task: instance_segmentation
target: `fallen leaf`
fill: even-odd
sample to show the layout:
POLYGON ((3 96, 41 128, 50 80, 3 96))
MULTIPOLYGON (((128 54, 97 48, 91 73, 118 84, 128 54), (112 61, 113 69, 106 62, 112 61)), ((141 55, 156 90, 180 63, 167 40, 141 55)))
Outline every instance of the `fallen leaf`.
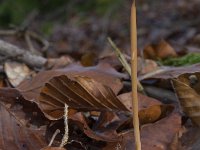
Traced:
POLYGON ((63 115, 63 107, 65 103, 69 106, 69 108, 75 109, 81 111, 90 111, 94 110, 101 111, 127 111, 126 107, 120 102, 114 93, 109 87, 105 86, 100 83, 97 82, 91 78, 86 77, 76 76, 70 78, 66 75, 62 75, 60 76, 55 77, 46 83, 44 87, 42 87, 41 91, 36 96, 31 98, 37 99, 39 106, 45 114, 47 118, 52 119, 60 119, 63 115))
MULTIPOLYGON (((168 116, 158 121, 153 124, 149 124, 142 127, 141 130, 141 140, 142 150, 165 150, 169 149, 169 147, 174 138, 181 128, 181 118, 178 114, 174 113, 173 113, 168 116)), ((134 149, 135 146, 134 141, 134 131, 132 130, 130 130, 120 134, 123 136, 122 141, 113 143, 108 143, 108 144, 103 150, 117 149, 115 148, 118 147, 120 148, 118 149, 125 150, 130 150, 134 149)))
POLYGON ((90 67, 83 67, 79 65, 75 64, 72 64, 67 67, 63 69, 52 70, 48 71, 39 72, 34 78, 30 80, 26 80, 20 84, 17 88, 18 89, 22 91, 27 91, 25 92, 29 94, 24 94, 25 98, 26 99, 30 100, 33 96, 35 93, 39 93, 40 90, 45 84, 47 82, 51 79, 56 76, 62 75, 66 75, 71 76, 78 75, 83 76, 90 77, 103 84, 111 88, 114 92, 116 94, 121 90, 122 86, 123 86, 121 82, 118 78, 128 78, 128 76, 118 72, 108 64, 100 64, 96 66, 90 67), (31 97, 27 96, 30 95, 32 92, 32 96, 31 97))
POLYGON ((187 73, 193 73, 200 72, 200 63, 192 65, 189 66, 179 67, 164 67, 160 68, 160 70, 159 71, 155 71, 155 72, 159 72, 152 75, 150 75, 150 77, 145 75, 139 76, 139 80, 150 79, 148 78, 159 79, 170 79, 177 78, 179 75, 187 73))
POLYGON ((69 119, 76 123, 83 132, 89 137, 96 140, 101 141, 108 141, 110 142, 119 141, 121 137, 120 136, 117 132, 117 130, 124 122, 128 120, 128 117, 122 117, 122 118, 115 114, 111 112, 106 112, 101 114, 101 115, 94 125, 92 129, 89 125, 89 121, 88 120, 83 113, 80 112, 75 114, 74 115, 69 117, 69 119))
POLYGON ((31 70, 24 64, 16 62, 6 62, 4 65, 4 69, 9 81, 12 85, 12 86, 16 87, 17 86, 24 80, 30 77, 31 73, 31 70))
POLYGON ((158 59, 164 59, 168 57, 175 57, 177 56, 176 52, 172 47, 170 44, 163 40, 159 42, 160 43, 154 45, 154 44, 149 45, 144 48, 144 56, 145 58, 157 60, 158 59))
POLYGON ((97 61, 97 57, 95 53, 93 52, 87 52, 83 54, 81 58, 81 64, 84 66, 92 66, 96 63, 94 62, 97 61))
MULTIPOLYGON (((173 105, 169 105, 163 104, 157 100, 140 94, 138 94, 139 102, 139 115, 140 123, 141 125, 149 123, 152 123, 166 116, 174 110, 174 109, 173 105)), ((118 96, 118 97, 122 103, 130 110, 128 111, 132 112, 132 96, 131 92, 123 94, 122 94, 118 96)))
POLYGON ((186 128, 185 134, 184 132, 181 138, 180 137, 179 143, 180 147, 179 150, 199 150, 200 148, 200 131, 199 127, 188 127, 190 128, 186 128))
POLYGON ((156 62, 152 60, 148 59, 143 59, 140 57, 138 57, 138 71, 140 75, 149 73, 153 71, 158 69, 159 68, 156 62))
POLYGON ((47 61, 47 65, 46 63, 47 68, 56 69, 63 68, 72 63, 73 63, 74 60, 69 56, 62 56, 59 58, 49 58, 47 61))
POLYGON ((200 104, 200 100, 199 102, 200 96, 200 81, 199 83, 200 78, 200 74, 198 73, 191 74, 187 73, 187 74, 180 75, 177 79, 172 79, 173 83, 174 89, 179 99, 181 106, 182 109, 185 114, 190 117, 193 122, 199 126, 200 126, 200 114, 199 116, 200 108, 199 110, 200 104))
POLYGON ((50 146, 40 149, 42 150, 67 150, 65 148, 59 147, 48 147, 50 146))
POLYGON ((0 104, 0 133, 1 131, 0 138, 0 149, 7 149, 18 150, 27 149, 32 150, 41 149, 41 148, 46 146, 48 144, 47 143, 44 136, 45 130, 41 128, 42 129, 35 129, 27 128, 23 126, 20 125, 20 121, 19 121, 14 117, 12 113, 8 112, 10 111, 0 104))

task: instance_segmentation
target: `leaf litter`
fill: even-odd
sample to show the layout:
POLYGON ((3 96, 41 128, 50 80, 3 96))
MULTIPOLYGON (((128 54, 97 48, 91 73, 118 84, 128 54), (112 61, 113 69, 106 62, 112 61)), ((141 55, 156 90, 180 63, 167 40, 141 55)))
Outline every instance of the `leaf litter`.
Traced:
MULTIPOLYGON (((96 44, 93 48, 95 36, 90 41, 87 35, 93 28, 87 25, 87 31, 81 31, 75 27, 69 34, 69 29, 63 28, 59 30, 54 38, 58 40, 55 44, 59 49, 52 53, 47 52, 47 56, 59 56, 68 50, 67 55, 56 58, 47 58, 47 64, 40 70, 23 64, 12 59, 4 63, 4 68, 1 68, 0 77, 0 144, 0 149, 33 149, 58 150, 69 149, 75 150, 79 149, 109 150, 113 149, 122 150, 131 150, 134 146, 134 137, 131 111, 132 111, 130 86, 130 79, 116 56, 110 55, 106 55, 102 58, 98 57, 99 52, 85 52, 85 49, 102 49, 98 46, 103 44, 96 44), (68 120, 69 132, 69 137, 68 142, 64 147, 60 147, 61 142, 66 129, 64 122, 65 118, 68 120), (68 116, 64 116, 64 107, 66 103, 69 107, 68 116), (53 135, 59 128, 60 131, 53 140, 53 135), (73 34, 80 35, 75 37, 68 36, 73 34), (80 51, 73 52, 74 49, 79 49, 80 45, 80 51), (65 41, 63 34, 67 37, 65 41), (50 141, 54 143, 49 145, 50 141)), ((198 30, 190 27, 195 25, 187 25, 191 28, 186 31, 185 22, 182 22, 183 26, 180 30, 175 29, 164 31, 161 29, 147 29, 141 26, 139 35, 145 35, 146 39, 142 38, 139 44, 143 51, 138 61, 140 64, 138 68, 139 79, 144 86, 149 87, 154 94, 143 95, 138 92, 139 100, 139 113, 142 147, 143 150, 184 149, 199 149, 199 85, 199 69, 198 58, 191 62, 187 56, 193 57, 196 54, 189 54, 194 51, 198 54, 198 30), (163 93, 167 91, 177 95, 177 102, 168 100, 163 93), (161 33, 165 40, 156 41, 161 33), (179 37, 176 44, 171 41, 179 37), (175 45, 179 44, 187 50, 180 49, 180 45, 175 45), (151 42, 146 47, 147 40, 151 42), (155 97, 161 97, 158 101, 155 97), (179 67, 174 67, 177 63, 179 67), (163 66, 163 64, 172 66, 163 66)), ((192 8, 199 2, 188 4, 184 1, 178 3, 178 8, 173 10, 187 16, 184 11, 195 13, 192 8)), ((118 45, 124 49, 129 49, 126 39, 120 30, 120 34, 115 39, 120 38, 122 42, 118 45)), ((148 13, 148 6, 142 6, 141 10, 149 17, 157 16, 158 21, 161 17, 154 14, 156 12, 148 13)), ((169 10, 173 4, 171 0, 163 10, 169 10)), ((14 39, 8 38, 3 38, 21 45, 14 39)), ((172 21, 173 17, 169 15, 168 19, 172 21)), ((146 24, 143 19, 139 24, 146 24)), ((105 51, 110 47, 104 46, 105 51)), ((115 25, 112 30, 110 29, 114 34, 115 25)), ((98 39, 100 34, 98 29, 98 39)), ((125 58, 130 61, 129 57, 125 58)))

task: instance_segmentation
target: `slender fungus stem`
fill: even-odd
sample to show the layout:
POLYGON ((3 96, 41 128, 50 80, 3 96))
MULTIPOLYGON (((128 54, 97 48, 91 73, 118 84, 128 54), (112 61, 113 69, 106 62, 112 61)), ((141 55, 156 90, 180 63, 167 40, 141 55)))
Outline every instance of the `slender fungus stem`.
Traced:
POLYGON ((135 142, 136 150, 141 150, 140 132, 139 125, 138 108, 138 104, 137 87, 137 34, 136 17, 136 9, 135 0, 134 1, 131 8, 131 43, 131 70, 132 88, 132 104, 133 118, 134 134, 135 138, 135 142))

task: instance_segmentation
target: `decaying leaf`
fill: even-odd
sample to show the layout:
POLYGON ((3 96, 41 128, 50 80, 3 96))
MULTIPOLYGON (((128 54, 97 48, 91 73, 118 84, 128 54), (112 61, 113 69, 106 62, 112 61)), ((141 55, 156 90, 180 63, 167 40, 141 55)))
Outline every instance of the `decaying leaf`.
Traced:
POLYGON ((10 83, 15 87, 19 85, 22 81, 28 78, 29 78, 29 77, 31 74, 31 70, 24 64, 16 62, 6 62, 4 65, 4 69, 10 83))
POLYGON ((176 79, 173 79, 173 85, 179 99, 183 112, 187 114, 186 115, 190 117, 193 122, 199 126, 200 126, 200 100, 199 102, 200 96, 200 75, 199 73, 195 73, 191 74, 186 73, 181 75, 176 79))
POLYGON ((19 121, 10 113, 8 109, 6 109, 1 103, 0 106, 0 133, 1 131, 0 138, 0 149, 7 150, 5 149, 16 150, 28 149, 31 150, 38 150, 47 145, 49 144, 46 141, 44 136, 45 130, 41 128, 41 129, 29 129, 23 126, 21 126, 19 121))
MULTIPOLYGON (((149 124, 142 127, 141 130, 141 136, 142 150, 168 150, 171 143, 174 138, 178 132, 181 128, 181 118, 178 114, 174 113, 171 114, 165 118, 164 118, 153 124, 149 124)), ((108 143, 108 144, 103 150, 117 149, 116 148, 116 147, 120 147, 120 150, 132 150, 135 146, 133 140, 134 142, 134 134, 133 130, 129 130, 129 131, 122 133, 122 137, 123 137, 121 142, 112 143, 108 143)))

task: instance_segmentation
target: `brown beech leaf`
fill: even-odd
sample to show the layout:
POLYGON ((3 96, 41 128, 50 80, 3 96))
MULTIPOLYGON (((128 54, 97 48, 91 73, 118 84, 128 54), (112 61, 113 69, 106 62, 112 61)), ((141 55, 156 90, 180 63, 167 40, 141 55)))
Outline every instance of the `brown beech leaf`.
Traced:
MULTIPOLYGON (((164 117, 170 113, 174 110, 174 106, 173 105, 169 105, 163 104, 157 100, 140 94, 138 94, 139 100, 139 114, 140 124, 143 124, 152 123, 164 117)), ((129 93, 122 94, 117 97, 121 100, 120 101, 129 109, 130 112, 132 109, 131 99, 132 95, 130 91, 129 93)))
POLYGON ((176 52, 172 47, 170 44, 163 40, 161 41, 157 44, 155 44, 149 45, 144 48, 144 57, 147 58, 156 60, 159 59, 163 59, 169 57, 175 57, 177 56, 176 52))
POLYGON ((200 73, 188 74, 189 73, 181 75, 176 79, 173 79, 173 85, 178 97, 183 111, 186 115, 190 117, 193 122, 199 126, 200 126, 200 100, 199 102, 200 96, 200 77, 200 73))
POLYGON ((1 131, 0 138, 0 149, 7 150, 5 149, 14 150, 20 150, 25 149, 34 150, 38 150, 47 145, 49 144, 46 141, 44 136, 45 130, 41 128, 42 129, 35 129, 27 128, 21 125, 20 121, 18 121, 14 115, 7 109, 1 104, 0 105, 0 133, 1 131))
POLYGON ((90 67, 83 67, 79 65, 75 64, 72 64, 67 67, 63 69, 52 70, 48 71, 39 72, 34 78, 30 80, 26 80, 20 84, 17 88, 18 90, 22 92, 23 96, 28 100, 34 100, 33 98, 38 96, 42 87, 51 79, 54 77, 62 75, 72 76, 77 75, 89 77, 95 79, 96 81, 108 86, 109 87, 113 90, 116 95, 121 89, 123 85, 120 80, 119 78, 127 78, 127 75, 125 75, 121 73, 118 72, 108 64, 103 63, 96 66, 90 67))
POLYGON ((22 95, 25 99, 31 101, 35 101, 48 119, 60 119, 63 115, 63 108, 65 103, 71 108, 79 110, 83 110, 88 111, 95 110, 102 111, 104 110, 109 111, 113 111, 113 110, 117 111, 121 110, 123 111, 127 111, 126 107, 120 102, 113 91, 108 85, 108 79, 116 81, 111 81, 111 87, 114 86, 114 82, 117 82, 117 78, 107 76, 103 73, 98 74, 96 72, 95 75, 100 80, 98 81, 84 75, 86 74, 89 76, 93 76, 91 71, 83 73, 75 73, 77 74, 71 73, 66 74, 59 72, 50 71, 43 74, 38 75, 31 81, 26 81, 19 86, 18 89, 22 95), (50 80, 46 80, 46 74, 49 79, 50 80), (101 84, 105 82, 105 85, 101 84))
POLYGON ((76 77, 70 79, 67 75, 63 75, 55 77, 45 84, 45 85, 41 90, 38 97, 34 97, 39 101, 39 106, 43 111, 48 118, 51 119, 60 119, 63 115, 63 107, 65 103, 71 108, 73 109, 87 111, 97 110, 98 111, 117 111, 121 110, 124 111, 128 111, 124 105, 120 102, 114 93, 109 87, 105 86, 98 82, 97 82, 91 78, 80 76, 74 76, 76 77))
MULTIPOLYGON (((149 124, 142 127, 141 130, 141 138, 142 150, 168 150, 170 145, 174 138, 177 134, 181 128, 181 118, 178 114, 174 113, 172 113, 168 116, 158 121, 153 124, 149 124)), ((129 131, 122 133, 122 141, 117 142, 113 143, 108 143, 108 145, 102 150, 106 150, 115 149, 118 147, 120 149, 127 150, 131 150, 135 147, 134 142, 134 134, 133 130, 129 130, 129 131)))

